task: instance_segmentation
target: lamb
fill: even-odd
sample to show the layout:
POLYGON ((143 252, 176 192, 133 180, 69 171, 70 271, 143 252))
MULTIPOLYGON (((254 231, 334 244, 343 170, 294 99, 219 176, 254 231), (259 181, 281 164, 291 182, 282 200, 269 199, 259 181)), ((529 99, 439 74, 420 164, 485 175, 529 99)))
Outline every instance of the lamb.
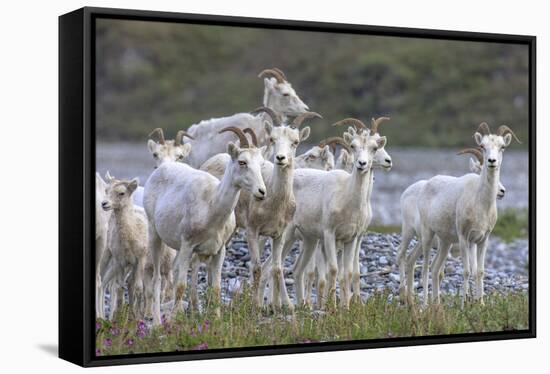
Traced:
MULTIPOLYGON (((192 148, 191 144, 187 143, 183 143, 183 138, 186 137, 193 139, 193 137, 184 130, 178 130, 175 140, 165 140, 164 134, 162 128, 156 128, 148 135, 149 139, 147 143, 147 147, 155 162, 155 169, 164 162, 184 162, 188 157, 192 148), (150 139, 154 136, 157 137, 157 141, 150 139)), ((143 207, 143 187, 139 186, 133 194, 134 204, 143 207)))
MULTIPOLYGON (((400 296, 401 300, 407 300, 412 303, 412 284, 406 284, 406 262, 410 272, 414 270, 414 265, 421 252, 421 244, 420 239, 412 251, 409 258, 405 259, 407 249, 412 239, 415 235, 419 238, 420 228, 420 219, 417 204, 418 195, 427 181, 421 180, 408 187, 403 193, 401 197, 402 227, 402 240, 398 250, 397 261, 400 273, 400 296)), ((469 166, 472 173, 480 174, 483 163, 483 155, 479 149, 471 148, 458 152, 459 155, 469 153, 474 155, 476 159, 470 158, 469 166)), ((428 266, 429 256, 425 255, 423 262, 422 273, 424 296, 425 301, 428 297, 427 293, 428 285, 428 266)), ((505 187, 499 182, 498 192, 496 198, 501 200, 505 194, 505 187)), ((431 247, 434 247, 436 243, 432 243, 431 247)), ((457 243, 453 243, 453 249, 457 243)))
MULTIPOLYGON (((439 239, 438 253, 432 265, 433 299, 436 304, 440 302, 439 289, 441 268, 453 243, 458 242, 463 265, 463 281, 462 303, 469 294, 469 280, 471 273, 475 280, 475 299, 483 303, 484 260, 489 237, 497 219, 496 199, 504 148, 510 145, 513 136, 519 141, 511 129, 504 125, 499 127, 496 134, 491 134, 487 123, 482 123, 474 135, 477 144, 482 150, 484 161, 480 175, 468 174, 461 177, 436 176, 428 180, 419 192, 417 205, 420 219, 420 236, 423 255, 427 257, 435 236, 439 239)), ((407 263, 407 284, 412 285, 413 272, 407 263)), ((426 297, 423 303, 427 303, 426 297)))
POLYGON ((120 304, 122 300, 122 285, 129 274, 128 287, 129 300, 131 309, 134 316, 139 317, 143 316, 143 276, 147 253, 147 220, 141 208, 136 208, 132 201, 132 196, 138 185, 138 179, 126 180, 118 180, 106 173, 106 178, 108 182, 104 200, 101 204, 103 211, 111 211, 111 216, 109 221, 107 243, 111 257, 111 265, 107 270, 103 280, 105 284, 109 284, 113 279, 117 284, 117 297, 120 304))
MULTIPOLYGON (((294 269, 294 273, 298 303, 304 304, 304 271, 313 254, 319 239, 323 240, 325 257, 327 261, 328 273, 328 299, 335 302, 336 283, 338 272, 336 248, 343 244, 343 274, 350 274, 357 240, 362 231, 368 206, 366 202, 369 186, 369 174, 376 150, 385 146, 387 138, 381 137, 376 140, 371 137, 368 130, 352 134, 346 132, 340 142, 355 157, 354 168, 351 174, 341 170, 323 171, 308 169, 299 169, 295 171, 294 188, 296 199, 296 211, 292 222, 285 232, 285 243, 283 253, 287 253, 299 234, 303 240, 303 248, 294 269)), ((341 299, 342 305, 348 307, 350 298, 346 291, 350 289, 350 277, 344 277, 341 287, 344 292, 341 299)))
POLYGON ((107 185, 98 173, 96 173, 95 206, 95 224, 96 228, 95 233, 95 258, 96 280, 96 318, 104 318, 104 298, 101 273, 102 275, 101 260, 103 254, 107 247, 108 227, 108 223, 110 219, 110 212, 103 211, 101 204, 105 197, 105 192, 107 185))
POLYGON ((179 251, 174 261, 174 274, 176 289, 174 312, 179 311, 187 283, 187 273, 193 254, 198 255, 200 260, 209 263, 209 279, 215 294, 220 298, 221 288, 221 268, 225 254, 225 246, 235 229, 235 218, 234 211, 241 189, 249 191, 255 199, 261 200, 266 198, 266 187, 260 171, 262 157, 259 149, 250 147, 247 138, 239 128, 230 127, 219 130, 221 133, 231 131, 239 137, 240 147, 231 142, 226 146, 231 159, 221 181, 208 173, 180 163, 164 163, 155 170, 149 178, 145 186, 144 204, 149 222, 149 249, 152 253, 154 270, 153 324, 157 325, 161 323, 160 314, 160 290, 161 285, 160 266, 161 242, 179 251))
MULTIPOLYGON (((238 113, 231 116, 204 120, 189 127, 188 133, 195 138, 189 142, 193 147, 193 151, 189 157, 188 165, 198 168, 207 160, 213 156, 225 152, 226 145, 231 139, 231 135, 227 134, 218 135, 220 129, 232 126, 240 129, 251 128, 257 135, 260 146, 268 145, 268 136, 265 131, 264 123, 267 119, 264 114, 256 115, 249 113, 238 113)), ((263 106, 269 108, 277 114, 284 123, 288 117, 296 117, 308 111, 308 106, 300 99, 282 71, 275 68, 263 70, 257 77, 264 79, 264 89, 263 106)))

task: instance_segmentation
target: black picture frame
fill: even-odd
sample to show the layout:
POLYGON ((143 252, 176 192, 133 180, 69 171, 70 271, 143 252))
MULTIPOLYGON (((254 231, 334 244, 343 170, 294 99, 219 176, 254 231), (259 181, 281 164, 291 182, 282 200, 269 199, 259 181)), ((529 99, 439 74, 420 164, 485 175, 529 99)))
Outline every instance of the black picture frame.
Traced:
POLYGON ((536 36, 527 36, 390 27, 237 17, 150 11, 85 7, 59 17, 59 357, 81 366, 97 366, 283 354, 389 347, 526 338, 536 338, 536 95, 536 36), (102 357, 94 357, 94 243, 93 239, 94 215, 93 211, 95 156, 95 116, 94 109, 95 89, 94 22, 98 17, 214 25, 223 25, 313 31, 469 41, 480 41, 523 44, 529 46, 529 280, 529 329, 523 331, 482 333, 445 336, 428 336, 341 342, 316 343, 305 345, 286 345, 267 347, 253 347, 184 352, 142 354, 102 357))

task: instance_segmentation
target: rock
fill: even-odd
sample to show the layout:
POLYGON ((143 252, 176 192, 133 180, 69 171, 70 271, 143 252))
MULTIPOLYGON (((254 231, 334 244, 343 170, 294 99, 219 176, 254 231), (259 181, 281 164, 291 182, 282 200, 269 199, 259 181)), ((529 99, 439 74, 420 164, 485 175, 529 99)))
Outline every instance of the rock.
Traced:
POLYGON ((378 260, 378 263, 383 266, 388 264, 388 260, 387 260, 386 256, 380 256, 378 260))

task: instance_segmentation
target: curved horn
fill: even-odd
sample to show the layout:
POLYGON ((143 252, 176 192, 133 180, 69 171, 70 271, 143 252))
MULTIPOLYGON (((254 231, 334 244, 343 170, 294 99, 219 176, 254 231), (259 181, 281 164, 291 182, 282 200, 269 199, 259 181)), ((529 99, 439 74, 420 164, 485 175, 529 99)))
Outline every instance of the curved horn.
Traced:
POLYGON ((472 154, 476 157, 480 164, 481 165, 483 165, 483 161, 484 161, 482 152, 479 149, 475 148, 467 148, 458 152, 457 155, 468 154, 468 153, 472 154))
POLYGON ((289 81, 288 80, 286 77, 286 76, 283 71, 275 67, 271 69, 277 72, 282 76, 285 81, 289 81))
POLYGON ((331 137, 324 140, 320 143, 320 147, 322 145, 328 145, 330 146, 334 144, 339 144, 342 146, 351 154, 351 149, 344 139, 340 137, 331 137))
POLYGON ((497 130, 496 134, 500 136, 503 136, 509 133, 513 136, 516 141, 521 144, 521 142, 517 137, 513 131, 507 126, 505 125, 501 125, 497 130))
POLYGON ((332 153, 334 154, 336 150, 336 145, 333 143, 326 143, 325 139, 324 141, 323 139, 318 145, 319 148, 323 148, 327 145, 329 146, 332 153))
POLYGON ((246 128, 242 131, 246 134, 247 132, 250 136, 252 140, 253 145, 257 148, 258 146, 258 142, 257 137, 253 129, 249 128, 246 128))
POLYGON ((487 135, 491 134, 491 132, 489 126, 486 122, 482 122, 478 127, 477 132, 479 132, 483 135, 487 135))
POLYGON ((367 126, 361 121, 357 119, 353 118, 346 118, 335 123, 331 126, 337 126, 352 125, 355 129, 356 131, 363 130, 367 129, 367 126))
POLYGON ((153 136, 153 135, 157 135, 159 139, 159 143, 163 145, 165 144, 165 140, 162 128, 155 128, 148 136, 149 138, 153 136))
POLYGON ((306 119, 317 118, 323 118, 321 115, 315 112, 306 112, 299 115, 299 116, 295 118, 291 125, 291 127, 298 128, 301 126, 306 119))
POLYGON ((248 140, 242 130, 236 127, 231 126, 223 129, 219 131, 220 134, 229 131, 234 133, 238 136, 240 143, 240 147, 243 148, 249 148, 249 144, 248 140))
POLYGON ((270 108, 263 106, 257 108, 250 112, 251 114, 266 113, 271 117, 272 121, 275 126, 280 126, 281 124, 281 120, 279 116, 270 108))
POLYGON ((374 134, 378 133, 378 128, 381 123, 387 121, 391 120, 390 119, 389 117, 380 117, 376 119, 372 118, 372 123, 371 132, 374 134))
POLYGON ((273 69, 266 69, 261 72, 260 72, 258 76, 259 78, 270 77, 274 77, 277 81, 279 83, 283 83, 286 81, 284 77, 284 73, 283 75, 279 72, 273 69))
POLYGON ((175 140, 175 145, 178 146, 183 144, 182 141, 184 136, 185 136, 191 139, 194 139, 194 137, 189 134, 185 131, 183 130, 179 130, 177 133, 175 140))

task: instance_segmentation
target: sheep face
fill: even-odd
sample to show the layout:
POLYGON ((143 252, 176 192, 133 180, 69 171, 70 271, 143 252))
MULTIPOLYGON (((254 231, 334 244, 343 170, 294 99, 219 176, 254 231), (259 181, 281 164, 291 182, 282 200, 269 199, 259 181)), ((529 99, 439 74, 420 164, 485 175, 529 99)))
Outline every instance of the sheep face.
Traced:
POLYGON ((385 146, 386 142, 386 137, 380 137, 376 139, 372 136, 369 135, 368 131, 364 131, 353 135, 348 132, 344 133, 343 137, 349 146, 354 158, 354 167, 356 167, 359 172, 364 173, 368 172, 372 166, 375 155, 377 151, 385 146))
POLYGON ((492 134, 487 135, 483 135, 478 132, 477 131, 474 135, 476 142, 483 152, 484 162, 487 166, 489 170, 498 170, 502 162, 502 157, 504 149, 510 144, 512 138, 512 134, 507 134, 503 136, 492 134))
POLYGON ((158 143, 151 139, 149 139, 147 144, 149 151, 152 155, 156 163, 156 167, 160 166, 163 162, 184 162, 190 154, 191 150, 191 144, 187 143, 179 145, 176 145, 174 140, 168 140, 163 144, 158 143))
POLYGON ((278 126, 274 127, 269 123, 266 122, 265 126, 266 132, 269 137, 269 143, 273 156, 273 162, 278 166, 284 167, 288 166, 295 156, 296 150, 300 142, 306 140, 309 136, 310 132, 310 128, 306 127, 300 130, 295 128, 284 126, 278 126))
POLYGON ((139 182, 137 178, 130 180, 132 181, 122 180, 118 180, 107 174, 106 178, 109 182, 105 191, 105 195, 101 205, 104 211, 117 210, 130 206, 133 206, 133 201, 131 196, 138 186, 139 182))
POLYGON ((265 199, 266 195, 266 187, 261 174, 261 167, 264 161, 262 154, 262 150, 257 148, 240 148, 235 144, 230 142, 228 145, 228 152, 232 160, 231 165, 233 169, 233 174, 235 183, 238 187, 246 190, 252 194, 256 199, 261 200, 265 199))
POLYGON ((298 162, 298 166, 304 168, 309 168, 328 171, 333 169, 335 164, 334 161, 334 156, 330 150, 330 146, 326 145, 323 147, 315 146, 303 154, 297 157, 296 158, 298 162))
MULTIPOLYGON (((386 152, 385 147, 386 146, 381 146, 376 152, 373 161, 373 167, 377 168, 381 168, 388 171, 391 169, 392 165, 392 160, 390 155, 386 152)), ((371 135, 371 139, 377 140, 381 138, 382 137, 378 134, 380 133, 376 133, 371 135)))
POLYGON ((279 84, 275 78, 264 78, 265 93, 265 97, 269 97, 269 105, 275 112, 290 116, 297 116, 309 110, 308 106, 301 100, 292 87, 291 84, 286 81, 279 84))

